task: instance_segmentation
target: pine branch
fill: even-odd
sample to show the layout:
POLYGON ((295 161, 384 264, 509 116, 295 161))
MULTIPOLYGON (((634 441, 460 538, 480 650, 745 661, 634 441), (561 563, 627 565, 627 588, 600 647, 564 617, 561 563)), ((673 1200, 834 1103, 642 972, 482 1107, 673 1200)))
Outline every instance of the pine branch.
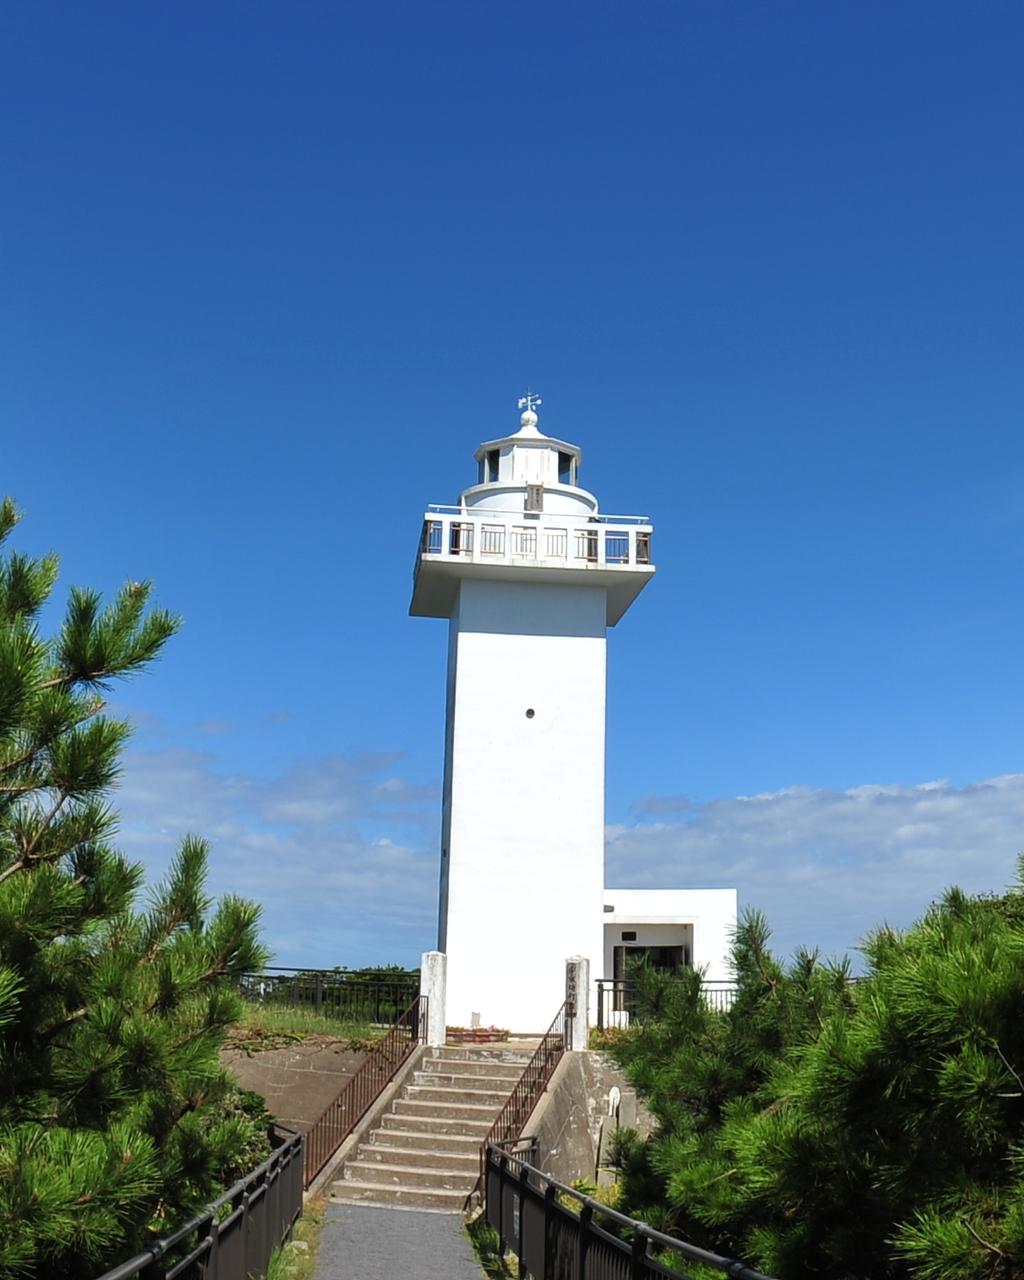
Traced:
POLYGON ((57 1022, 41 1030, 40 1034, 43 1041, 48 1042, 63 1030, 85 1017, 88 1012, 88 1006, 81 1006, 74 1011, 57 1022))
MULTIPOLYGON (((23 850, 20 858, 15 862, 0 872, 0 884, 19 872, 27 869, 34 863, 42 860, 34 857, 34 853, 41 839, 69 797, 66 793, 62 793, 46 815, 33 836, 23 850)), ((58 852, 54 857, 61 856, 58 852)))
POLYGON ((23 852, 23 859, 27 861, 31 859, 40 842, 54 820, 69 798, 69 793, 62 791, 58 793, 58 797, 48 812, 27 846, 23 852))
POLYGON ((37 741, 32 748, 14 759, 0 762, 0 774, 8 774, 52 748, 63 734, 86 723, 104 710, 107 704, 104 699, 96 697, 85 712, 76 720, 53 734, 37 741))
POLYGON ((997 1039, 993 1036, 988 1036, 989 1042, 995 1049, 998 1055, 1006 1068, 1017 1082, 1020 1087, 1022 1092, 1013 1094, 999 1094, 1000 1097, 1019 1097, 1024 1096, 1024 1080, 1013 1067, 1005 1055, 997 1039))
POLYGON ((961 1217, 960 1220, 972 1237, 985 1249, 1002 1259, 1007 1259, 1007 1255, 996 1245, 983 1239, 966 1217, 961 1217))
POLYGON ((0 543, 6 540, 9 534, 21 519, 21 513, 14 502, 9 496, 5 496, 0 502, 0 543))

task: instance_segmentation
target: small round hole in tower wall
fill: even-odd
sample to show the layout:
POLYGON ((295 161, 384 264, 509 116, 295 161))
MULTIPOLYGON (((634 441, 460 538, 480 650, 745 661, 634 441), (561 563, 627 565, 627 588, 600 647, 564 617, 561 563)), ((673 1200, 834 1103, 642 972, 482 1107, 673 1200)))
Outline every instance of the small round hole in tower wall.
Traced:
POLYGON ((535 715, 535 710, 532 708, 528 708, 525 713, 527 718, 532 719, 535 715))

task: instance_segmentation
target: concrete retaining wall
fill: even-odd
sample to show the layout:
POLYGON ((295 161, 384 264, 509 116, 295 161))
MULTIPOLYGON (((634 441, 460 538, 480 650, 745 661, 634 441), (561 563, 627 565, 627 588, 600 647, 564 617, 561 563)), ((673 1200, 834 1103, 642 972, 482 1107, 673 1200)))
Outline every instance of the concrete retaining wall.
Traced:
POLYGON ((647 1135, 654 1125, 648 1113, 638 1105, 635 1092, 609 1057, 599 1052, 567 1052, 563 1057, 524 1131, 524 1135, 538 1140, 537 1163, 542 1170, 557 1181, 568 1183, 581 1178, 593 1183, 600 1182, 598 1160, 612 1133, 620 1125, 636 1128, 647 1135))

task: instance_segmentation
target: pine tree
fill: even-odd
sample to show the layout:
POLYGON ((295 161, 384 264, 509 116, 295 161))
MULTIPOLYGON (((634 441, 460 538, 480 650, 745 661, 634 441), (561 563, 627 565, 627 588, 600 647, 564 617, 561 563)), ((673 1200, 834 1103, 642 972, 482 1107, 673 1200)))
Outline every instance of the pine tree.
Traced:
MULTIPOLYGON (((48 639, 40 633, 39 616, 56 583, 58 560, 0 554, 0 1278, 92 1277, 194 1213, 235 1177, 264 1140, 216 1057, 226 1028, 240 1013, 231 979, 267 962, 257 935, 258 907, 228 896, 213 909, 204 891, 207 851, 201 839, 184 839, 166 879, 142 908, 135 905, 144 874, 111 845, 117 821, 107 802, 130 727, 104 713, 104 690, 149 665, 178 627, 177 618, 149 606, 150 584, 129 582, 105 608, 96 592, 72 588, 60 632, 48 639)), ((13 503, 0 503, 0 544, 19 520, 13 503)))
POLYGON ((620 1144, 625 1201, 649 1220, 746 1259, 787 1280, 822 1277, 838 1280, 1017 1280, 1024 1275, 1024 864, 1021 883, 1001 898, 975 897, 952 890, 906 933, 881 928, 865 942, 869 974, 853 986, 844 970, 803 953, 785 970, 768 953, 765 921, 750 916, 738 931, 735 950, 740 992, 730 1013, 718 1016, 702 1007, 693 985, 677 984, 666 996, 664 979, 645 978, 646 1019, 626 1036, 618 1052, 629 1074, 650 1101, 661 1128, 647 1145, 627 1136, 620 1144))

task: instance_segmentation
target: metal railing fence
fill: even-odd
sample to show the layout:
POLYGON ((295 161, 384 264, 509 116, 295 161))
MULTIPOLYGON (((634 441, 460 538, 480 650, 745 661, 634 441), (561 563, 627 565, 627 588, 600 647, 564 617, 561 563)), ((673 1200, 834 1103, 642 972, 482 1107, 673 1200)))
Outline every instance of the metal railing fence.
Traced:
POLYGON ((287 1140, 265 1161, 196 1217, 153 1244, 143 1252, 105 1273, 99 1280, 234 1280, 264 1280, 272 1253, 285 1240, 303 1207, 303 1136, 296 1134, 287 1140))
POLYGON ((356 1072, 305 1135, 304 1187, 308 1188, 352 1131, 426 1034, 428 1001, 426 996, 417 996, 407 1009, 398 1016, 385 1034, 373 1047, 356 1072))
POLYGON ((572 1001, 567 1000, 560 1008, 498 1115, 481 1146, 480 1159, 480 1176, 474 1192, 482 1196, 485 1191, 484 1177, 488 1147, 492 1144, 507 1144, 519 1139, 523 1130, 563 1054, 572 1049, 572 1021, 575 1011, 572 1001))
MULTIPOLYGON (((637 1010, 637 983, 631 979, 611 979, 603 978, 596 981, 597 995, 596 1029, 600 1031, 607 1029, 628 1026, 632 1020, 639 1017, 637 1010)), ((733 982, 703 979, 701 985, 701 998, 706 1007, 716 1012, 725 1013, 732 1009, 739 991, 738 985, 733 982)), ((847 990, 852 992, 866 980, 862 974, 844 977, 847 990)))
MULTIPOLYGON (((636 1007, 638 987, 635 981, 628 979, 611 979, 603 978, 596 981, 597 993, 596 1026, 599 1031, 611 1028, 628 1026, 637 1015, 636 1007)), ((728 1012, 734 1002, 738 988, 735 983, 704 980, 701 985, 701 996, 706 1006, 717 1012, 728 1012)))
POLYGON ((551 1178, 510 1151, 491 1144, 486 1159, 486 1219, 499 1236, 504 1251, 511 1251, 519 1258, 520 1274, 539 1280, 647 1280, 653 1277, 690 1280, 686 1273, 659 1261, 656 1254, 672 1253, 739 1280, 773 1280, 741 1261, 721 1255, 657 1231, 551 1178))
POLYGON ((415 970, 403 974, 383 970, 379 976, 371 972, 350 972, 335 970, 272 968, 241 975, 237 987, 238 992, 247 1003, 268 1007, 299 1008, 347 1022, 369 1024, 389 1024, 407 1007, 419 992, 419 974, 415 970))

